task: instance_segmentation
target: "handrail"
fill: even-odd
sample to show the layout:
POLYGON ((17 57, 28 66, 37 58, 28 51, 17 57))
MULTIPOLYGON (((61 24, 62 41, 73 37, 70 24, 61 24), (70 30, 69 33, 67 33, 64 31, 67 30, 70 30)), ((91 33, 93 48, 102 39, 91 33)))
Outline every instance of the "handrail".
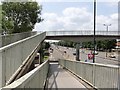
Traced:
MULTIPOLYGON (((66 35, 93 35, 95 33, 91 30, 87 31, 78 31, 72 30, 74 31, 46 31, 46 35, 48 36, 59 35, 63 35, 61 36, 66 35)), ((115 35, 119 35, 120 33, 119 31, 96 31, 96 35, 110 35, 114 36, 115 35)))
POLYGON ((113 89, 111 88, 115 89, 116 87, 116 90, 119 88, 119 83, 118 78, 119 80, 119 75, 120 71, 119 70, 119 66, 115 65, 107 65, 95 63, 84 62, 78 61, 63 60, 59 60, 59 64, 73 73, 77 76, 79 77, 86 82, 95 88, 99 89, 102 88, 109 88, 113 89))
POLYGON ((1 47, 2 47, 7 45, 18 41, 26 38, 34 35, 38 33, 35 31, 31 31, 33 32, 28 32, 20 33, 12 34, 4 35, 0 36, 0 43, 1 41, 0 46, 1 47))
POLYGON ((48 60, 46 61, 31 71, 20 78, 9 85, 8 85, 0 89, 2 90, 6 90, 7 89, 12 90, 14 87, 14 89, 17 88, 42 88, 40 89, 44 88, 45 83, 47 76, 49 65, 49 61, 48 60), (29 83, 30 82, 32 83, 29 83))
POLYGON ((0 87, 3 87, 12 76, 25 61, 29 56, 33 50, 34 50, 37 45, 41 45, 40 44, 45 38, 46 37, 46 33, 44 31, 43 33, 37 34, 33 36, 26 38, 10 44, 0 48, 0 72, 3 74, 0 74, 0 87))

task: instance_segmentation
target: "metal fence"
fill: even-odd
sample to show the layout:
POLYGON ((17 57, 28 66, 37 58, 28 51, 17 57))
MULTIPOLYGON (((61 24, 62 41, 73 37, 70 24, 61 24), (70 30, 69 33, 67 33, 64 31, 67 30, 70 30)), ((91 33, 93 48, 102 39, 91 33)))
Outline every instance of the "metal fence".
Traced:
POLYGON ((59 64, 71 71, 84 80, 93 86, 97 88, 102 89, 108 88, 114 90, 114 89, 117 90, 119 87, 119 83, 118 78, 119 80, 118 76, 119 78, 119 66, 117 66, 107 65, 94 63, 93 65, 93 63, 83 62, 74 61, 66 60, 59 60, 59 64))
POLYGON ((24 39, 26 38, 34 35, 38 33, 34 31, 33 32, 29 32, 19 33, 14 34, 4 35, 0 36, 0 47, 2 47, 9 44, 13 43, 19 40, 24 39))
MULTIPOLYGON (((46 35, 49 36, 55 36, 59 35, 57 36, 61 35, 63 36, 66 35, 94 35, 94 31, 90 30, 91 31, 82 31, 84 30, 79 31, 71 30, 73 31, 69 31, 65 30, 67 31, 46 31, 46 35)), ((116 35, 120 35, 120 32, 118 31, 96 31, 96 35, 114 35, 112 36, 116 35)))
POLYGON ((49 66, 49 62, 47 61, 45 61, 45 62, 36 68, 31 71, 20 78, 9 85, 2 88, 1 90, 7 90, 5 89, 10 90, 16 89, 14 90, 21 89, 19 90, 23 89, 27 88, 27 89, 31 88, 35 88, 33 90, 37 88, 41 89, 42 90, 44 88, 47 76, 49 66))
POLYGON ((42 34, 38 34, 27 38, 16 42, 0 48, 0 87, 6 86, 5 85, 10 78, 22 64, 27 58, 36 47, 38 45, 45 39, 46 35, 46 33, 40 33, 42 34))

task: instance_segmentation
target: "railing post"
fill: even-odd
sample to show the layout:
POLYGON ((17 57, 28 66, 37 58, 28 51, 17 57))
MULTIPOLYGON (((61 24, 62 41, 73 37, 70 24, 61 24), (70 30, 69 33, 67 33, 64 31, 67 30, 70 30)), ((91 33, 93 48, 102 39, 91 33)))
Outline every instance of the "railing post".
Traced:
MULTIPOLYGON (((6 59, 5 55, 5 51, 1 51, 0 54, 0 88, 4 86, 5 86, 6 82, 6 74, 5 76, 6 70, 6 63, 5 65, 6 61, 5 57, 6 59)), ((8 66, 8 68, 9 68, 9 67, 8 66)))
POLYGON ((118 90, 120 90, 120 67, 119 65, 118 72, 118 90))
POLYGON ((93 64, 93 85, 95 88, 96 83, 95 85, 95 64, 93 64))
POLYGON ((118 68, 119 66, 118 73, 118 90, 120 90, 120 51, 118 51, 118 68))

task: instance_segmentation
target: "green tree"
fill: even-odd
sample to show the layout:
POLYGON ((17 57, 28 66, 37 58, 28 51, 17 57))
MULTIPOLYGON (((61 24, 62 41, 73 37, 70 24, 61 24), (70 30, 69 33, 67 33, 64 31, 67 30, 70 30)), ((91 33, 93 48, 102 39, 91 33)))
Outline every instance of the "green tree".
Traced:
MULTIPOLYGON (((101 50, 106 51, 107 50, 111 51, 111 49, 115 48, 116 44, 116 40, 102 40, 100 41, 96 41, 96 46, 97 46, 96 50, 101 50)), ((87 42, 83 42, 83 46, 86 48, 93 48, 93 42, 91 41, 87 42)))
POLYGON ((50 47, 50 43, 48 42, 44 42, 44 49, 49 49, 50 47))
POLYGON ((7 16, 6 18, 6 14, 3 10, 2 13, 2 31, 3 29, 2 33, 4 31, 8 33, 12 33, 11 32, 13 28, 14 27, 13 22, 12 20, 8 20, 7 16))
POLYGON ((40 22, 43 21, 43 20, 40 15, 41 15, 42 6, 39 6, 37 2, 3 2, 2 5, 2 11, 3 9, 2 16, 2 23, 3 21, 2 26, 3 30, 5 30, 9 33, 18 33, 23 32, 32 31, 32 29, 33 29, 36 22, 40 22))

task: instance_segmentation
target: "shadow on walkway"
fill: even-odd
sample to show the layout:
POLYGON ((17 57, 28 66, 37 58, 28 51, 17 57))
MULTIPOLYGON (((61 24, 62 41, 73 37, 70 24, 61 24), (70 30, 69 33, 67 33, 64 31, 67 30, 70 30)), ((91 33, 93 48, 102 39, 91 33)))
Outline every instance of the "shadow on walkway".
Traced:
POLYGON ((47 89, 45 90, 49 89, 50 90, 57 90, 62 88, 62 89, 66 88, 70 88, 74 89, 75 88, 80 88, 78 89, 83 88, 84 90, 88 90, 84 88, 86 87, 83 85, 76 79, 65 70, 61 67, 60 68, 60 64, 59 66, 57 62, 53 62, 55 63, 50 63, 50 65, 48 77, 47 89))

